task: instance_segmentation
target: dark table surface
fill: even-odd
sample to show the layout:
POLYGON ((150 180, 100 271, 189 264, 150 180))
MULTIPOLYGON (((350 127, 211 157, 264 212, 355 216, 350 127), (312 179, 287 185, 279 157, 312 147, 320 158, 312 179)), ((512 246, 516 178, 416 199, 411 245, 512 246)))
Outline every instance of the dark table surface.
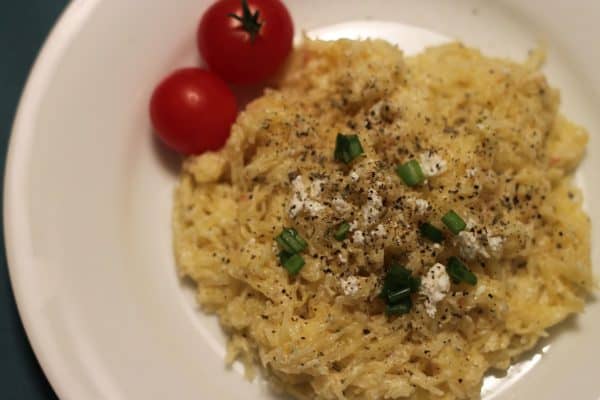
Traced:
MULTIPOLYGON (((21 91, 36 55, 46 36, 61 12, 67 4, 67 0, 38 0, 16 1, 3 2, 3 9, 0 13, 0 149, 1 165, 5 163, 6 151, 13 118, 21 91)), ((18 315, 10 285, 4 248, 0 257, 0 399, 37 400, 57 399, 44 376, 29 345, 18 315)))

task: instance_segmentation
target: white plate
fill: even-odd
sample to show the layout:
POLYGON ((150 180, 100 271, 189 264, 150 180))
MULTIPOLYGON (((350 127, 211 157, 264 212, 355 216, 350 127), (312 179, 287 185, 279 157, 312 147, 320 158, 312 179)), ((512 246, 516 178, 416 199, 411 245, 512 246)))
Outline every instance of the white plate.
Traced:
MULTIPOLYGON (((138 0, 74 1, 53 32, 39 58, 25 90, 11 140, 5 188, 5 232, 11 277, 19 309, 34 350, 58 395, 64 399, 238 399, 241 393, 246 400, 263 399, 273 396, 263 383, 246 383, 237 369, 226 371, 223 367, 224 339, 214 319, 201 315, 175 275, 170 240, 171 193, 176 179, 176 160, 152 140, 147 112, 148 97, 155 83, 174 66, 196 64, 194 34, 196 22, 209 0, 145 0, 143 6, 138 0)), ((600 3, 585 0, 559 1, 483 1, 289 0, 288 4, 298 29, 328 28, 314 31, 325 37, 367 35, 384 37, 413 52, 447 37, 458 38, 491 54, 520 58, 541 39, 547 42, 550 56, 546 71, 552 83, 562 88, 565 113, 590 129, 592 135, 588 155, 579 176, 594 225, 600 227, 600 189, 593 183, 600 168, 599 118, 600 60, 596 40, 600 35, 600 3), (331 26, 336 23, 358 20, 362 22, 331 26), (375 20, 386 20, 397 24, 378 24, 375 20)), ((522 360, 503 378, 487 378, 484 393, 488 399, 598 399, 600 392, 596 366, 600 355, 600 305, 592 301, 583 315, 552 330, 552 338, 522 360)), ((593 258, 597 272, 600 265, 600 248, 594 245, 593 258)), ((592 241, 599 242, 596 228, 592 241)))

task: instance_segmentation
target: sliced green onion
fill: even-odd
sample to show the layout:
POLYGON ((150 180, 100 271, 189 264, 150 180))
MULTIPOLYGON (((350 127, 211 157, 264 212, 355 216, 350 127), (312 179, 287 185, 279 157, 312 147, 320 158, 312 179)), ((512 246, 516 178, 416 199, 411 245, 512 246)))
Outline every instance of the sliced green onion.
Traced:
POLYGON ((295 229, 291 228, 286 228, 276 237, 276 241, 279 245, 282 250, 288 253, 293 254, 298 253, 304 250, 307 246, 307 244, 302 237, 299 236, 295 229))
POLYGON ((302 268, 305 264, 305 262, 303 258, 298 254, 294 254, 290 256, 282 263, 282 264, 285 269, 287 270, 290 275, 296 275, 302 268))
POLYGON ((280 263, 281 264, 283 265, 287 259, 288 259, 294 254, 291 254, 285 251, 280 251, 282 252, 279 252, 278 256, 280 263))
POLYGON ((388 300, 390 294, 401 289, 407 288, 411 289, 410 282, 410 277, 404 278, 400 278, 392 276, 388 274, 385 278, 383 284, 382 290, 379 297, 386 301, 388 300))
POLYGON ((411 271, 402 266, 398 264, 394 263, 390 268, 389 273, 388 271, 388 276, 390 276, 397 280, 408 280, 411 276, 411 271))
POLYGON ((347 137, 342 134, 338 134, 336 138, 336 144, 334 152, 334 159, 346 163, 350 163, 349 156, 347 150, 347 137))
POLYGON ((412 303, 410 295, 418 291, 420 284, 420 278, 412 276, 411 271, 398 264, 393 263, 385 276, 382 290, 379 297, 383 299, 386 304, 386 313, 388 316, 393 315, 402 315, 411 311, 412 303))
POLYGON ((421 168, 419 163, 415 160, 411 160, 397 167, 396 170, 397 173, 404 182, 407 185, 412 187, 422 183, 425 181, 425 176, 421 168))
POLYGON ((334 238, 339 241, 341 241, 345 240, 350 230, 350 225, 349 223, 344 221, 340 224, 339 224, 334 233, 334 238))
POLYGON ((420 284, 420 279, 417 277, 413 277, 408 269, 397 264, 393 264, 384 279, 382 290, 378 296, 385 301, 390 301, 390 296, 394 293, 408 288, 409 293, 415 293, 418 291, 420 284))
POLYGON ((393 315, 401 315, 409 313, 412 307, 412 302, 409 296, 398 303, 392 305, 388 304, 386 307, 386 313, 388 316, 393 315))
POLYGON ((393 264, 388 274, 394 281, 397 286, 409 287, 413 293, 418 291, 420 284, 420 278, 416 277, 413 277, 411 271, 403 267, 396 264, 393 264))
POLYGON ((457 234, 466 228, 466 224, 462 218, 454 211, 450 210, 442 217, 442 221, 452 233, 457 234))
POLYGON ((477 284, 477 279, 476 275, 471 272, 461 260, 456 257, 451 257, 448 261, 446 268, 449 275, 455 283, 465 282, 473 286, 477 284))
POLYGON ((389 304, 396 304, 400 302, 402 300, 410 296, 411 292, 412 291, 410 287, 407 287, 388 292, 387 299, 388 297, 389 304))
POLYGON ((344 162, 345 164, 349 164, 351 162, 357 157, 364 153, 364 151, 357 135, 348 135, 338 134, 336 138, 336 146, 334 152, 334 158, 338 161, 344 162))
POLYGON ((389 293, 394 290, 394 284, 391 279, 387 275, 384 279, 382 289, 380 293, 379 292, 379 297, 385 301, 387 301, 389 293))
POLYGON ((379 295, 380 298, 387 302, 389 294, 390 293, 403 287, 408 287, 408 280, 404 285, 397 283, 399 282, 388 274, 384 279, 382 289, 379 295))
POLYGON ((442 231, 431 224, 426 222, 427 223, 423 223, 419 226, 419 230, 422 236, 436 243, 441 243, 444 238, 442 231))
POLYGON ((412 293, 414 293, 418 292, 419 289, 421 284, 421 278, 419 277, 412 277, 411 275, 409 282, 409 286, 411 290, 412 293))
POLYGON ((364 153, 364 151, 357 135, 349 135, 348 138, 348 151, 350 155, 351 158, 353 159, 364 153))

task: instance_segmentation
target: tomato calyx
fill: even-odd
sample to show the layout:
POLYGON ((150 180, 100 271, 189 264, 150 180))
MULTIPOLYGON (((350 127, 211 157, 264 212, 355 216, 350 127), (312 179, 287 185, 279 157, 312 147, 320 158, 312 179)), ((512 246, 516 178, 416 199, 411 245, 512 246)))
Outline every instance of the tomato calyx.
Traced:
POLYGON ((257 34, 259 33, 262 26, 262 24, 259 20, 259 16, 260 14, 258 10, 254 13, 250 10, 247 0, 241 0, 242 6, 242 15, 240 16, 234 13, 227 14, 228 16, 240 22, 241 24, 240 28, 246 32, 250 35, 250 42, 253 43, 257 34))

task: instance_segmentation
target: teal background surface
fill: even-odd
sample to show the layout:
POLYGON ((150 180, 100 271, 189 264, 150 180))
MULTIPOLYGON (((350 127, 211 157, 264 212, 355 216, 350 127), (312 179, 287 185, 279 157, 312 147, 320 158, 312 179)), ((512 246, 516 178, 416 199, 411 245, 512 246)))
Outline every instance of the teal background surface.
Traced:
MULTIPOLYGON (((66 5, 67 0, 7 0, 2 3, 3 7, 0 13, 0 149, 1 165, 5 165, 6 152, 12 123, 21 91, 34 60, 47 34, 66 5)), ((17 312, 9 281, 4 244, 0 256, 0 399, 9 400, 40 400, 57 399, 40 368, 30 347, 17 312)), ((3 232, 1 239, 3 243, 3 232)))

